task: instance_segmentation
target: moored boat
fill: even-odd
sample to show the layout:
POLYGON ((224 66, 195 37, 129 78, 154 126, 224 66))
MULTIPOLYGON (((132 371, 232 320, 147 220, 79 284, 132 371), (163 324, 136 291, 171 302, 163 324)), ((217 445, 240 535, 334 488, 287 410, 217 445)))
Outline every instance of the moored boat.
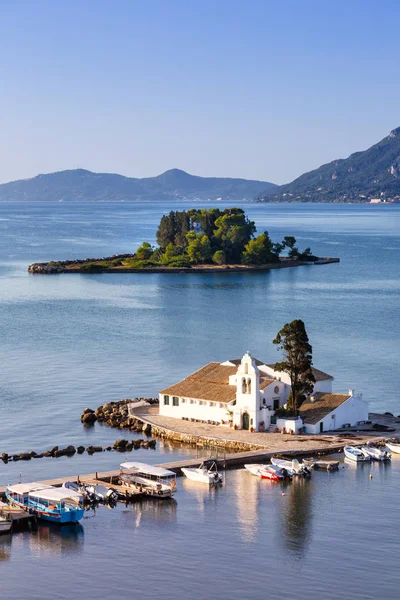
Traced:
POLYGON ((398 443, 386 441, 386 446, 391 452, 400 454, 400 444, 398 443))
POLYGON ((274 481, 278 481, 284 479, 285 477, 284 473, 278 468, 272 465, 264 464, 244 464, 244 468, 254 475, 255 475, 263 479, 268 479, 274 481))
POLYGON ((344 450, 345 457, 350 460, 356 462, 366 462, 371 460, 371 457, 366 455, 358 448, 351 446, 345 446, 343 450, 344 450))
POLYGON ((32 482, 33 483, 11 485, 7 487, 6 494, 7 499, 11 505, 18 507, 36 516, 41 519, 57 523, 76 523, 84 516, 83 496, 75 491, 64 488, 57 488, 53 486, 32 482))
POLYGON ((371 460, 384 461, 391 459, 391 452, 386 448, 380 448, 372 446, 364 446, 360 448, 365 456, 369 456, 371 460))
POLYGON ((115 504, 118 500, 118 492, 112 487, 108 488, 101 485, 90 485, 82 483, 78 483, 71 481, 63 482, 62 488, 71 489, 82 495, 86 502, 91 505, 95 505, 101 503, 106 503, 115 504))
POLYGON ((139 462, 127 462, 120 465, 121 469, 119 479, 122 486, 130 487, 147 495, 159 498, 171 498, 176 490, 176 474, 172 471, 160 467, 154 466, 139 462))
POLYGON ((304 458, 302 461, 304 465, 305 465, 316 470, 323 470, 327 471, 338 470, 340 461, 332 460, 322 460, 315 458, 304 458))
POLYGON ((215 461, 205 461, 197 468, 183 468, 181 469, 184 474, 188 479, 199 482, 209 484, 215 484, 222 483, 222 475, 218 471, 217 465, 215 461))
POLYGON ((311 474, 311 468, 305 464, 301 464, 296 458, 291 461, 272 457, 270 462, 274 465, 287 472, 289 476, 303 476, 311 474))
POLYGON ((10 532, 12 525, 12 521, 6 517, 0 516, 0 534, 2 534, 10 532))

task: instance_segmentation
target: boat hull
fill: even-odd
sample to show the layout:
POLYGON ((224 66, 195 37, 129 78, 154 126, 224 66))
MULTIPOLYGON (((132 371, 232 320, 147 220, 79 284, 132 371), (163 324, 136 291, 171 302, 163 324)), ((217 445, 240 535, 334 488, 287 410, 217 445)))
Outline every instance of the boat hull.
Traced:
POLYGON ((360 450, 356 451, 354 451, 358 449, 344 447, 344 453, 346 458, 354 462, 359 463, 364 462, 368 462, 371 460, 369 456, 364 455, 360 450))
POLYGON ((202 473, 195 469, 185 468, 180 469, 188 479, 194 481, 210 485, 214 484, 221 483, 221 477, 215 477, 215 474, 202 473))
POLYGON ((257 464, 245 464, 244 466, 246 470, 250 472, 250 473, 263 479, 267 479, 273 481, 278 481, 284 477, 278 474, 274 469, 269 468, 269 465, 257 464))
POLYGON ((386 442, 386 445, 389 450, 394 453, 400 454, 400 444, 390 443, 391 442, 386 442))
POLYGON ((53 512, 49 512, 38 509, 31 506, 27 506, 22 503, 18 502, 13 498, 9 496, 6 491, 6 496, 11 506, 22 509, 26 512, 35 516, 40 519, 51 522, 56 523, 64 524, 65 523, 76 523, 83 518, 84 514, 84 509, 77 508, 76 510, 70 510, 60 513, 53 512))
POLYGON ((4 534, 10 532, 10 531, 12 527, 12 522, 8 520, 0 520, 0 534, 4 534))

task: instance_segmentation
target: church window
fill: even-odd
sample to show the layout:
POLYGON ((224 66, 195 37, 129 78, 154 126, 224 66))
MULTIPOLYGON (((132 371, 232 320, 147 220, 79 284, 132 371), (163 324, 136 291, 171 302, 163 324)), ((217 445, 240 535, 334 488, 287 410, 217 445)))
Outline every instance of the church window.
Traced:
POLYGON ((248 374, 248 365, 249 364, 245 363, 245 374, 248 374))
POLYGON ((194 399, 190 399, 190 404, 194 404, 195 402, 195 400, 194 399))
POLYGON ((169 395, 164 395, 164 405, 169 405, 169 395))
POLYGON ((223 403, 219 403, 219 408, 224 408, 224 404, 223 403))
POLYGON ((244 378, 242 378, 242 393, 244 393, 245 395, 246 391, 246 379, 244 378))
POLYGON ((181 401, 183 403, 187 402, 186 401, 185 398, 182 398, 181 401))
POLYGON ((200 406, 201 404, 201 406, 205 404, 203 400, 202 402, 200 399, 199 404, 200 406))
POLYGON ((249 377, 247 380, 247 393, 250 394, 251 392, 251 380, 249 377))
POLYGON ((215 402, 210 402, 209 405, 210 407, 214 407, 215 406, 215 402))
POLYGON ((179 406, 179 398, 174 396, 172 399, 172 402, 173 406, 179 406))

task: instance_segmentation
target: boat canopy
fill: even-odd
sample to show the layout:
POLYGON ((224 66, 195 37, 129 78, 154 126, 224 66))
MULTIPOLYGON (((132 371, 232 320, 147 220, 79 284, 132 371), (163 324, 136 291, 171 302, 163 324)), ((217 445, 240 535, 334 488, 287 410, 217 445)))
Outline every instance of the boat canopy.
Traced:
POLYGON ((36 482, 31 482, 29 483, 24 483, 12 485, 7 487, 7 489, 9 492, 21 495, 40 490, 51 488, 51 486, 36 482))
POLYGON ((57 502, 64 501, 70 499, 77 500, 82 498, 82 494, 78 493, 73 490, 66 488, 58 488, 51 487, 41 490, 33 491, 33 495, 41 499, 46 500, 57 502))
POLYGON ((124 469, 131 469, 143 473, 155 476, 162 477, 175 477, 175 472, 160 467, 149 465, 145 463, 137 462, 126 462, 119 465, 124 469))

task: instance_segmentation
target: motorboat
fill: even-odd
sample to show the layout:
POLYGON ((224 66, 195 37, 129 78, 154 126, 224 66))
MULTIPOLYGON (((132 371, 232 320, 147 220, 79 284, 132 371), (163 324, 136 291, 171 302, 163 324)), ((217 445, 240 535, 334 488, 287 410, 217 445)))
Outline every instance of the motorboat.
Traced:
POLYGON ((369 455, 365 455, 360 449, 352 446, 345 446, 343 450, 344 450, 345 457, 350 460, 356 462, 366 462, 371 460, 371 457, 369 455))
POLYGON ((332 460, 322 460, 315 458, 303 458, 302 463, 307 466, 316 470, 323 470, 327 471, 338 470, 340 461, 332 460))
POLYGON ((244 468, 252 474, 257 476, 263 479, 268 479, 274 481, 279 481, 285 478, 285 475, 281 471, 281 470, 277 468, 272 465, 264 464, 244 464, 244 468))
POLYGON ((303 476, 311 474, 311 468, 305 464, 301 464, 296 458, 291 461, 272 457, 271 459, 271 463, 276 466, 280 468, 281 470, 285 470, 289 476, 303 476))
POLYGON ((386 442, 386 446, 391 452, 395 453, 400 454, 400 444, 398 443, 390 442, 388 441, 386 442))
POLYGON ((0 516, 0 534, 2 534, 10 532, 12 526, 12 522, 11 519, 9 519, 3 516, 0 516))
POLYGON ((102 485, 91 485, 82 483, 78 483, 71 481, 63 482, 62 488, 71 489, 82 495, 87 503, 92 505, 95 504, 105 503, 115 504, 118 500, 118 492, 112 487, 108 488, 102 485))
POLYGON ((24 484, 22 483, 14 485, 8 486, 6 490, 6 495, 7 499, 11 505, 22 509, 38 517, 38 518, 57 523, 76 523, 84 516, 84 500, 83 495, 73 490, 61 487, 57 488, 53 486, 33 482, 24 484))
POLYGON ((391 451, 386 448, 380 448, 372 446, 367 445, 360 448, 365 456, 369 456, 371 460, 384 461, 391 459, 391 451))
POLYGON ((205 461, 197 468, 183 468, 181 469, 184 474, 188 479, 199 482, 209 484, 215 484, 222 483, 222 475, 218 471, 217 465, 215 461, 205 461))
POLYGON ((162 498, 171 498, 176 490, 176 474, 172 471, 160 467, 154 466, 139 462, 125 462, 120 465, 121 469, 119 477, 119 481, 122 486, 129 487, 153 497, 162 498))

